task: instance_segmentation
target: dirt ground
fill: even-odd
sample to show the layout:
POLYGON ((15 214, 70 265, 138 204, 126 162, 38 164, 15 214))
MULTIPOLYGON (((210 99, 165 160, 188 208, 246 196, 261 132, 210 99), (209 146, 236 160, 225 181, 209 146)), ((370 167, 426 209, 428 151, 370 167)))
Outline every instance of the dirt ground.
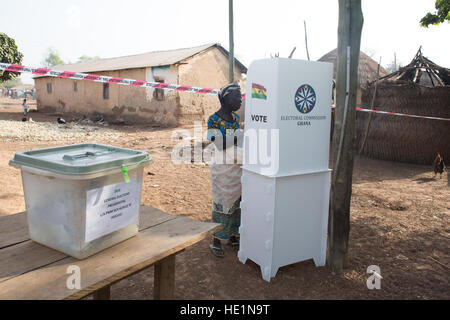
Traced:
MULTIPOLYGON (((226 253, 223 259, 214 257, 210 252, 208 246, 210 239, 206 239, 177 255, 175 299, 450 299, 449 273, 450 205, 450 190, 447 173, 435 179, 431 166, 424 166, 374 160, 357 157, 354 168, 349 251, 349 268, 340 273, 334 274, 326 267, 315 267, 312 259, 280 268, 277 275, 268 283, 262 280, 259 266, 248 259, 245 265, 239 262, 236 251, 226 245, 226 253), (369 290, 365 284, 369 275, 366 271, 369 265, 379 265, 382 277, 380 290, 369 290)), ((30 112, 33 122, 22 122, 21 100, 1 98, 0 103, 0 174, 3 181, 0 191, 0 215, 17 213, 25 209, 20 171, 7 164, 16 152, 43 147, 85 142, 102 143, 148 151, 153 161, 144 171, 142 203, 172 214, 180 215, 203 221, 210 221, 211 201, 209 166, 197 164, 173 164, 170 157, 172 148, 178 142, 170 138, 174 129, 139 126, 86 124, 71 122, 74 118, 68 115, 63 115, 68 124, 58 126, 55 121, 58 115, 30 112)), ((112 299, 151 299, 153 295, 153 266, 112 286, 112 299)), ((30 102, 31 109, 35 108, 35 101, 30 102)), ((192 128, 184 127, 192 132, 192 128)))

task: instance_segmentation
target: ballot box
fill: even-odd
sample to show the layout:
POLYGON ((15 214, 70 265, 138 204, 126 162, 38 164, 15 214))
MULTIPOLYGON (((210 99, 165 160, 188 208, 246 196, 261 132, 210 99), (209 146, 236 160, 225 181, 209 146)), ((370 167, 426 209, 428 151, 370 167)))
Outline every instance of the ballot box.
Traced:
POLYGON ((138 234, 139 211, 144 167, 151 162, 148 152, 92 143, 77 144, 37 149, 17 152, 9 164, 21 170, 23 189, 30 237, 34 241, 72 256, 78 259, 83 259, 138 234))

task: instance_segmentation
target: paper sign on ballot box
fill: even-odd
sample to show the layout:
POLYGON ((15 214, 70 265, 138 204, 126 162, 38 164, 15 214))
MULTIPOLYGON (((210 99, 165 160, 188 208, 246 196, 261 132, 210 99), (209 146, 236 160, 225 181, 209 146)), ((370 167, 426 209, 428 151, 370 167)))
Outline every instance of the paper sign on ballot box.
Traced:
POLYGON ((139 198, 140 182, 136 179, 132 179, 129 183, 123 182, 89 190, 87 191, 86 212, 86 228, 85 241, 88 242, 117 230, 137 221, 139 213, 139 198))

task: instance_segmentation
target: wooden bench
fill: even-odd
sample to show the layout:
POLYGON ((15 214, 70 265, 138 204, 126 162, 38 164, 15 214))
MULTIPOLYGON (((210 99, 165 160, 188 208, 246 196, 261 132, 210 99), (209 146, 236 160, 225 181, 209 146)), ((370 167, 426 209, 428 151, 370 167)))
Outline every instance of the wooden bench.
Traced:
POLYGON ((175 255, 187 247, 196 243, 218 230, 221 225, 214 223, 196 221, 185 217, 171 215, 151 207, 141 205, 139 231, 138 235, 83 260, 78 260, 58 251, 44 246, 29 239, 26 212, 0 217, 0 299, 80 299, 93 293, 95 299, 109 299, 111 285, 154 264, 154 299, 173 299, 175 282, 175 255), (78 266, 80 271, 81 289, 68 289, 67 282, 71 275, 67 268, 73 265, 78 266))

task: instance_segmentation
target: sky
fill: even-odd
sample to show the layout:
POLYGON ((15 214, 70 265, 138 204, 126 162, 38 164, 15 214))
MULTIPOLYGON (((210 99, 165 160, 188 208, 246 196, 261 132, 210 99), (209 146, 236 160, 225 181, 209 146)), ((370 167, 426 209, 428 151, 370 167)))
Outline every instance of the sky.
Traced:
MULTIPOLYGON (((49 48, 54 48, 65 63, 74 63, 82 55, 110 58, 156 51, 191 47, 211 43, 220 43, 224 48, 229 49, 228 0, 166 0, 15 0, 2 2, 0 14, 0 31, 15 39, 18 49, 24 54, 23 65, 40 67, 49 48)), ((296 46, 293 58, 306 60, 304 20, 306 24, 310 59, 316 60, 337 47, 338 0, 318 0, 314 1, 298 0, 234 0, 234 49, 236 58, 248 67, 253 60, 267 58, 278 53, 280 57, 287 57, 296 46)), ((419 20, 428 12, 434 12, 435 0, 361 0, 364 19, 361 42, 361 50, 385 66, 393 61, 395 52, 399 64, 406 65, 411 61, 421 45, 424 56, 442 66, 450 68, 450 24, 445 23, 427 28, 419 27, 419 20)), ((24 83, 34 83, 30 74, 24 74, 20 77, 24 83)))

